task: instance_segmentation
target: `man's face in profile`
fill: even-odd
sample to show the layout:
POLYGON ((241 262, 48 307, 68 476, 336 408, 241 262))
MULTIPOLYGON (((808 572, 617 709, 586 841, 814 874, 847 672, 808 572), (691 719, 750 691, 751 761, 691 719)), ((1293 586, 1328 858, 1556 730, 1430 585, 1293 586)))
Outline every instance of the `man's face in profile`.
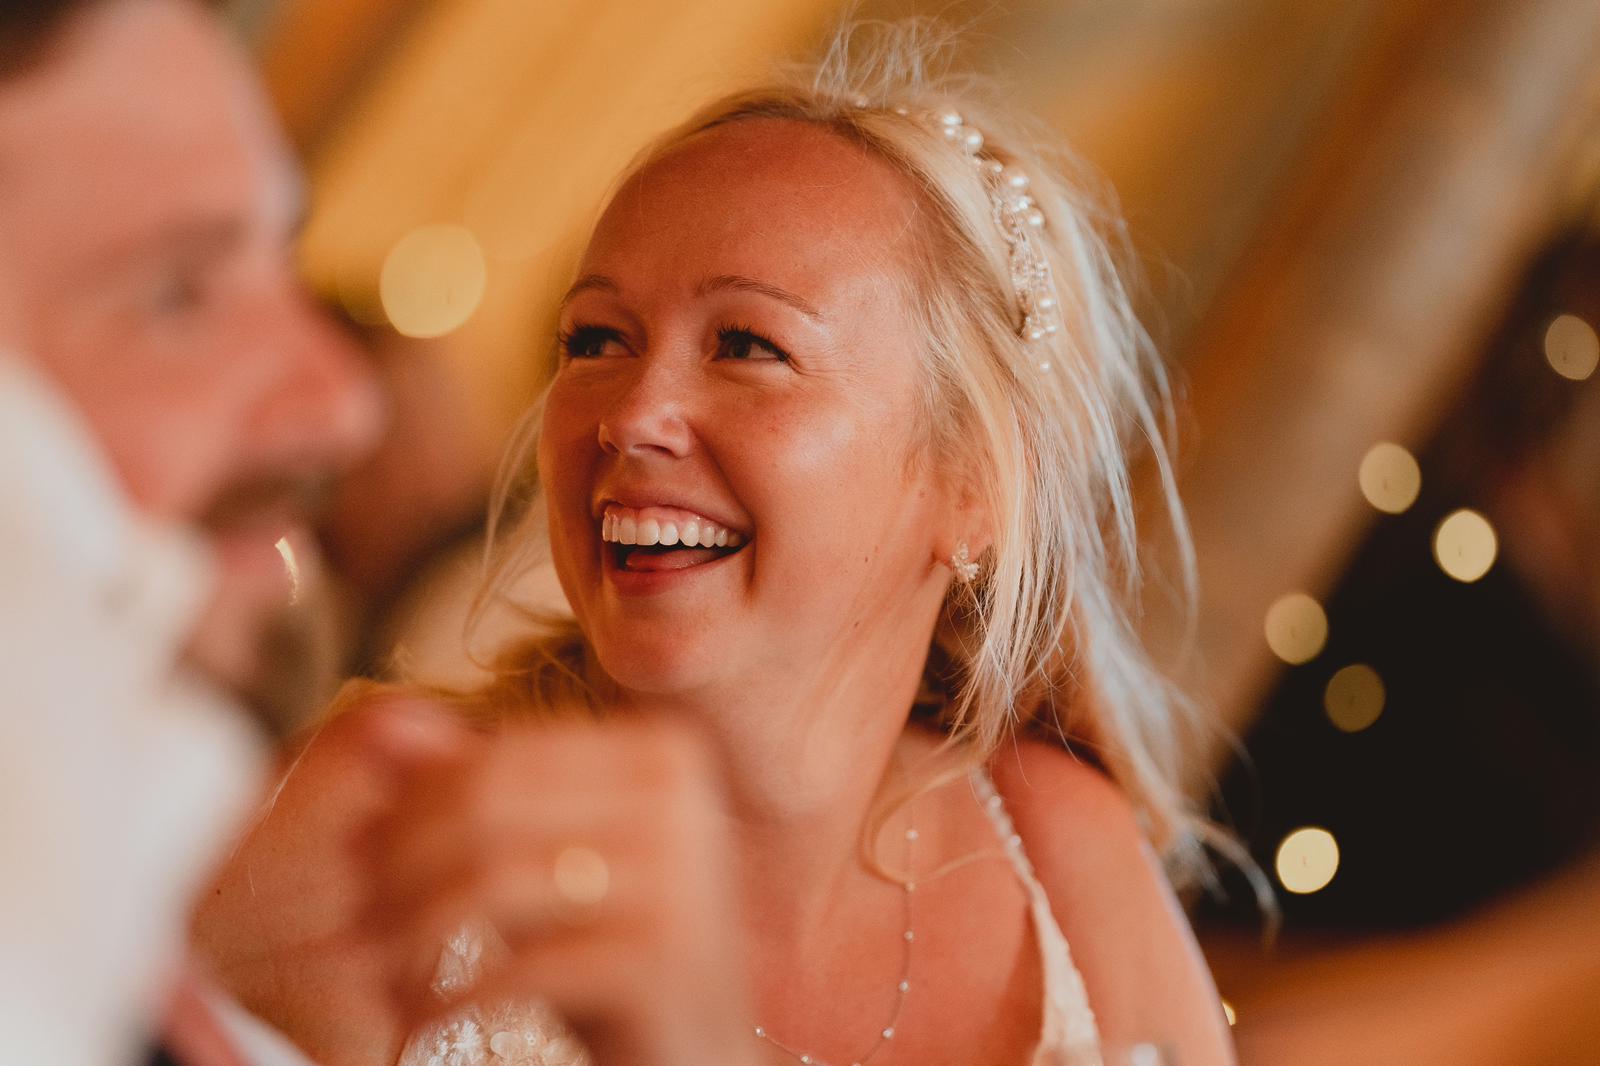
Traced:
POLYGON ((5 332, 82 410, 133 502, 149 516, 199 527, 217 551, 218 591, 191 649, 195 662, 225 682, 244 689, 264 672, 264 651, 290 598, 290 583, 277 541, 303 533, 308 512, 329 476, 370 446, 381 418, 376 392, 356 350, 300 288, 290 246, 301 208, 298 179, 254 83, 212 14, 190 0, 98 0, 65 21, 38 63, 0 83, 0 254, 10 261, 0 280, 15 290, 0 306, 17 320, 5 332))

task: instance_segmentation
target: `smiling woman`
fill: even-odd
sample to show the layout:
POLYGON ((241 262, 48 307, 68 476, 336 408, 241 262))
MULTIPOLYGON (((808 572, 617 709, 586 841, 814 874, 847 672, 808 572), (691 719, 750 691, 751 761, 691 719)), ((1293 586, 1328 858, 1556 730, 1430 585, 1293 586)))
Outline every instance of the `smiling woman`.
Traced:
MULTIPOLYGON (((643 153, 602 216, 561 309, 557 367, 507 469, 537 475, 534 502, 505 536, 484 596, 512 598, 535 562, 553 560, 572 614, 539 621, 497 660, 496 681, 450 702, 498 723, 488 739, 433 718, 405 759, 425 766, 368 831, 370 895, 388 947, 366 968, 285 950, 245 998, 331 1062, 387 1061, 407 1029, 402 1063, 691 1062, 1091 1064, 1173 1054, 1188 1066, 1232 1061, 1220 1005, 1155 855, 1180 876, 1193 869, 1195 826, 1175 786, 1186 736, 1181 705, 1133 639, 1128 610, 1138 587, 1128 441, 1162 441, 1163 381, 1083 201, 1005 112, 923 73, 932 45, 920 26, 849 32, 818 71, 717 102, 643 153), (380 960, 423 956, 450 1008, 414 990, 403 1015, 356 1011, 374 971, 415 990, 415 971, 380 960), (334 990, 312 1006, 284 1001, 285 972, 334 990)), ((341 810, 365 742, 358 711, 336 721, 310 749, 212 907, 243 924, 271 922, 259 901, 285 853, 308 855, 305 811, 341 810)), ((326 866, 283 893, 299 916, 315 908, 326 866)), ((233 955, 236 987, 253 976, 233 955)))
MULTIPOLYGON (((657 259, 632 265, 645 284, 676 285, 704 320, 696 351, 725 365, 718 375, 764 397, 785 380, 829 414, 863 415, 863 396, 903 402, 867 431, 879 449, 897 442, 901 461, 958 493, 938 514, 913 512, 930 498, 898 482, 878 501, 918 530, 891 537, 905 545, 944 531, 950 559, 963 540, 986 578, 943 598, 937 635, 962 675, 928 678, 950 694, 942 712, 948 728, 988 751, 1019 721, 1038 722, 1090 749, 1142 808, 1156 840, 1172 849, 1176 872, 1193 872, 1192 824, 1173 785, 1183 753, 1183 703, 1148 662, 1126 621, 1140 578, 1129 483, 1130 440, 1148 441, 1182 541, 1182 520, 1164 454, 1167 402, 1161 367, 1129 307, 1091 206, 1004 113, 987 113, 970 86, 944 87, 922 70, 937 49, 920 28, 899 27, 899 34, 843 33, 836 53, 807 81, 721 100, 644 152, 595 234, 583 274, 564 299, 559 366, 546 403, 558 405, 569 386, 637 388, 645 359, 618 370, 577 364, 647 355, 655 341, 638 305, 661 292, 623 290, 626 269, 595 271, 613 239, 631 240, 657 259), (1046 278, 1025 295, 1017 281, 1019 252, 1000 216, 994 184, 1011 184, 1038 224, 1025 238, 1046 278), (1048 334, 1027 337, 1025 300, 1059 312, 1048 334), (742 263, 750 269, 693 278, 689 254, 705 246, 706 270, 742 263), (776 224, 803 209, 815 225, 780 231, 776 224), (672 196, 687 185, 697 190, 692 209, 672 196)), ((841 462, 817 470, 828 485, 789 495, 826 528, 805 537, 815 547, 829 534, 867 545, 856 524, 872 514, 850 506, 840 490, 872 492, 841 462)), ((489 593, 512 597, 525 567, 543 561, 546 514, 532 512, 506 545, 489 593)), ((741 427, 758 409, 738 401, 714 426, 756 464, 761 440, 741 427)), ((812 462, 821 456, 763 424, 775 454, 812 462)), ((543 405, 530 417, 528 438, 556 431, 543 405)), ((556 637, 592 651, 594 635, 581 627, 556 637)), ((546 494, 566 471, 540 467, 546 494)), ((798 420, 816 430, 827 423, 797 410, 798 420)), ((834 548, 829 566, 844 566, 850 553, 834 548)), ((514 475, 531 465, 524 456, 509 464, 514 475)))

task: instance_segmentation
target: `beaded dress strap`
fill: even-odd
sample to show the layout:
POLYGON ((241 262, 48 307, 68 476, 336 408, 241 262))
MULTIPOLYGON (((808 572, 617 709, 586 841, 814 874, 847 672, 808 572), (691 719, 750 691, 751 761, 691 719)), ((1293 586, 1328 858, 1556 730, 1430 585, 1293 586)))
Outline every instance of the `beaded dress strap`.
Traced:
POLYGON ((977 766, 969 774, 972 789, 1001 841, 1003 849, 1028 896, 1032 922, 1042 961, 1044 994, 1040 1038, 1031 1066, 1103 1066, 1098 1031, 1082 979, 1072 960, 1069 945, 1056 920, 1048 898, 1023 847, 1023 842, 987 770, 977 766))

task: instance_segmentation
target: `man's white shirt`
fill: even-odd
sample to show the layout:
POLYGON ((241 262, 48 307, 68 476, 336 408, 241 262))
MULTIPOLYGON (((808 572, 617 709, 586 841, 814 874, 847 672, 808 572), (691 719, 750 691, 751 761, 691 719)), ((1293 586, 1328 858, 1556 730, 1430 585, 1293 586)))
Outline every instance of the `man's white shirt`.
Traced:
MULTIPOLYGON (((267 761, 263 744, 226 697, 182 666, 179 655, 211 584, 206 546, 187 530, 155 525, 130 507, 89 430, 67 401, 23 361, 0 352, 0 1062, 98 1066, 129 1062, 145 1046, 167 982, 181 958, 187 908, 201 880, 259 796, 267 761)), ((257 1024, 222 1011, 221 1021, 236 1034, 257 1024)))

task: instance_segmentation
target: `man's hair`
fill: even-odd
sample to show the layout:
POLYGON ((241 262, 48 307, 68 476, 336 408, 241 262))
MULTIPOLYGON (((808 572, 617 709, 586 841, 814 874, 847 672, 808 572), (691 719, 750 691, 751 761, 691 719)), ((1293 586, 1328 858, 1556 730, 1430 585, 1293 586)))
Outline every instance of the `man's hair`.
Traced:
POLYGON ((0 0, 0 79, 8 78, 24 72, 41 58, 63 24, 72 16, 102 0, 0 0))
MULTIPOLYGON (((70 19, 107 0, 0 0, 0 81, 23 74, 45 56, 64 26, 70 19)), ((220 12, 225 8, 224 0, 194 0, 203 7, 220 12)))

